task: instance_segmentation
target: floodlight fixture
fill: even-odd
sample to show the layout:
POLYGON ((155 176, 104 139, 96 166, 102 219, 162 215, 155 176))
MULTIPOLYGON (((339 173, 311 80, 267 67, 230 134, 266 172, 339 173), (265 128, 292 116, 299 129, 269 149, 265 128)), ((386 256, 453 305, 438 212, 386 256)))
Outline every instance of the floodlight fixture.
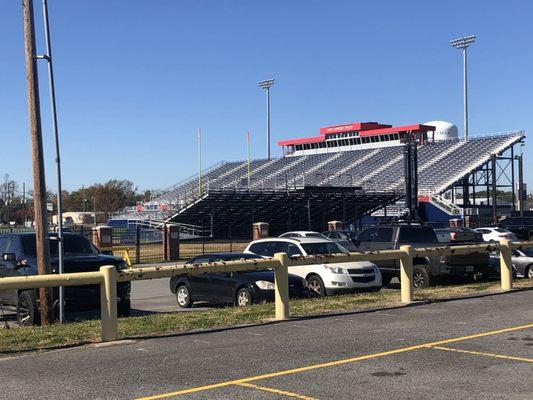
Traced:
POLYGON ((274 83, 274 79, 265 79, 267 80, 263 80, 258 83, 259 86, 264 89, 269 89, 274 83))
POLYGON ((464 49, 468 48, 469 45, 475 42, 476 38, 476 36, 475 35, 471 35, 469 36, 463 37, 451 40, 449 43, 450 43, 450 45, 458 49, 464 49))

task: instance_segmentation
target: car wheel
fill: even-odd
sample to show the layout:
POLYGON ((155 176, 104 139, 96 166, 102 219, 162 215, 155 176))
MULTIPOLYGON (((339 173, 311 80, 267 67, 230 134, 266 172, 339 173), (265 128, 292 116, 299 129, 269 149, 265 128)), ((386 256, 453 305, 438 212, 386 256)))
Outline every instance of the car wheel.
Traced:
POLYGON ((193 302, 192 303, 191 293, 189 288, 187 285, 183 284, 178 287, 176 291, 176 299, 179 307, 182 308, 189 308, 191 307, 193 302))
POLYGON ((38 307, 37 297, 34 290, 30 290, 28 291, 24 291, 19 294, 16 312, 19 325, 23 326, 40 325, 40 313, 38 307))
POLYGON ((533 279, 533 265, 529 265, 531 266, 528 266, 526 271, 525 276, 526 277, 529 279, 533 279))
POLYGON ((308 276, 307 281, 309 289, 313 291, 316 295, 321 296, 325 296, 326 294, 324 284, 322 280, 319 276, 315 275, 313 275, 309 277, 308 276))
POLYGON ((243 288, 239 289, 236 295, 236 297, 235 304, 239 307, 243 307, 248 306, 252 304, 252 296, 250 290, 246 288, 243 288))
POLYGON ((121 300, 118 305, 117 311, 118 317, 129 317, 131 313, 131 302, 128 298, 128 300, 121 300))
POLYGON ((382 275, 382 286, 388 286, 390 284, 393 277, 392 275, 382 275))
POLYGON ((433 282, 433 278, 431 273, 428 267, 424 266, 415 266, 413 272, 413 283, 414 287, 419 288, 427 288, 431 286, 433 282))

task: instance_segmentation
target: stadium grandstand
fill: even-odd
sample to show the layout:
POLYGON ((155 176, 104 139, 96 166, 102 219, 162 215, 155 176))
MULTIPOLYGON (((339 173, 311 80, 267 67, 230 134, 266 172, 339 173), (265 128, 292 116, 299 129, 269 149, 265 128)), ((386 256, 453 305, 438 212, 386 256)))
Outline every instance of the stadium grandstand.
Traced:
POLYGON ((153 223, 174 222, 209 227, 212 236, 223 237, 232 229, 234 235, 250 235, 252 222, 269 222, 272 234, 298 228, 325 230, 327 221, 337 220, 356 225, 365 215, 397 216, 406 211, 401 202, 406 194, 406 173, 405 148, 408 141, 416 143, 416 189, 421 208, 420 218, 446 221, 452 218, 462 218, 466 215, 481 215, 480 208, 490 208, 492 203, 496 204, 493 194, 505 187, 512 187, 513 199, 515 195, 514 168, 515 161, 514 146, 525 141, 525 133, 521 131, 472 137, 467 140, 460 139, 454 125, 441 121, 433 121, 428 123, 394 127, 374 122, 354 123, 320 128, 320 136, 279 141, 284 156, 278 158, 220 162, 197 174, 165 190, 161 196, 118 213, 112 218, 149 221, 153 223), (512 173, 498 173, 498 163, 512 159, 512 173), (502 177, 513 175, 513 182, 504 183, 502 177))

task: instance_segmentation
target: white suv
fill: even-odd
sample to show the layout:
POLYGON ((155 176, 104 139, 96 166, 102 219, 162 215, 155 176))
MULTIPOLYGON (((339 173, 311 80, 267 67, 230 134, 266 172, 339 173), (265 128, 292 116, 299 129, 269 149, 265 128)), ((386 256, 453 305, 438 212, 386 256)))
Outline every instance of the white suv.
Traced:
MULTIPOLYGON (((314 264, 289 267, 289 273, 297 275, 306 279, 310 288, 320 295, 329 295, 341 292, 353 292, 357 290, 364 290, 379 291, 382 285, 382 278, 378 267, 369 261, 335 264, 314 264)), ((286 252, 290 257, 329 254, 349 253, 346 249, 336 243, 324 238, 298 237, 300 238, 269 238, 252 241, 243 252, 271 258, 276 253, 286 252)))

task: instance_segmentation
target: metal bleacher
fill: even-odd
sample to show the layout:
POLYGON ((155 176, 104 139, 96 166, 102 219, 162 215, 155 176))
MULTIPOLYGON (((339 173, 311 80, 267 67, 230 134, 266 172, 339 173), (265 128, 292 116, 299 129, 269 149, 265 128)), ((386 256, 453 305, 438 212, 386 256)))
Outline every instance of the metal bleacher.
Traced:
MULTIPOLYGON (((247 161, 228 162, 220 163, 202 172, 201 186, 196 175, 177 184, 166 190, 164 194, 140 207, 123 210, 119 216, 152 219, 163 221, 173 218, 204 199, 212 190, 225 191, 281 191, 291 189, 310 187, 358 187, 372 192, 391 191, 403 192, 404 179, 403 146, 375 148, 310 155, 275 158, 270 160, 260 159, 251 161, 248 168, 247 161)), ((419 189, 437 194, 442 193, 467 174, 480 167, 490 159, 491 154, 500 154, 525 137, 525 133, 521 131, 497 135, 476 137, 468 140, 458 139, 430 142, 418 147, 419 189)))

